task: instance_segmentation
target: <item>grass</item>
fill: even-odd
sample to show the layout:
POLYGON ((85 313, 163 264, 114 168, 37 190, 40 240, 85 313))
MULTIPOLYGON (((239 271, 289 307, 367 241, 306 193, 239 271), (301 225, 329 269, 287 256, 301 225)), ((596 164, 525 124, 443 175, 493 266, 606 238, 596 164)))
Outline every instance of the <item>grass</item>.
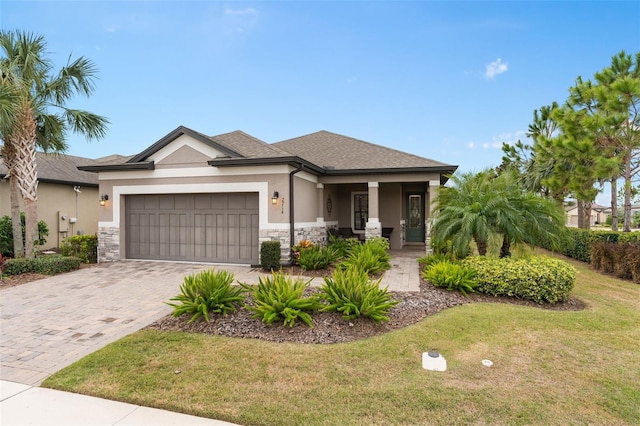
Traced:
POLYGON ((590 305, 586 310, 577 312, 553 311, 513 305, 476 303, 457 307, 432 316, 411 327, 357 342, 329 345, 285 344, 174 332, 141 331, 112 344, 51 376, 43 386, 250 425, 339 424, 343 425, 434 424, 640 424, 640 286, 595 273, 582 263, 570 262, 578 268, 578 281, 573 294, 590 305), (444 373, 422 370, 421 353, 435 348, 447 358, 448 370, 444 373), (491 369, 481 365, 483 359, 493 360, 491 369))

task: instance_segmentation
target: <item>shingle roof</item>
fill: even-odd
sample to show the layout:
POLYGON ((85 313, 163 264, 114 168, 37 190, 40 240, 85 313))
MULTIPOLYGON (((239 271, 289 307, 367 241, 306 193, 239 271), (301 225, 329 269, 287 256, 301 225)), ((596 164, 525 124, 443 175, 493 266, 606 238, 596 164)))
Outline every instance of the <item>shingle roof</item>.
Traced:
POLYGON ((242 156, 248 158, 272 158, 277 157, 290 156, 290 154, 273 145, 270 145, 258 139, 239 130, 228 133, 209 137, 210 139, 236 152, 242 156))
POLYGON ((386 173, 410 173, 416 171, 424 171, 448 174, 455 172, 457 166, 440 162, 327 131, 322 131, 272 144, 264 142, 239 130, 215 136, 208 136, 182 126, 176 129, 140 153, 131 157, 114 158, 83 167, 81 169, 94 172, 112 170, 154 169, 154 163, 148 159, 154 154, 185 133, 223 152, 225 156, 210 160, 209 164, 217 167, 268 164, 297 164, 304 162, 309 169, 321 174, 386 173))
POLYGON ((410 154, 349 137, 326 131, 320 131, 311 134, 279 142, 272 145, 326 169, 351 170, 385 169, 445 167, 452 167, 455 171, 455 166, 410 154))
MULTIPOLYGON (((38 152, 36 154, 36 167, 39 181, 46 182, 64 183, 76 185, 83 185, 98 186, 98 176, 94 173, 78 170, 77 166, 93 165, 97 160, 62 154, 57 154, 38 152)), ((0 177, 4 177, 7 173, 7 169, 2 158, 0 156, 0 177)))

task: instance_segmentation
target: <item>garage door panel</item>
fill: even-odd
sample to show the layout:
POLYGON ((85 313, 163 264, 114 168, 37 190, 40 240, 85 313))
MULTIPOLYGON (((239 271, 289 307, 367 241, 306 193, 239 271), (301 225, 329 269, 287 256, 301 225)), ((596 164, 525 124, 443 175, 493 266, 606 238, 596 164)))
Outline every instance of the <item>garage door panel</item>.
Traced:
POLYGON ((257 204, 258 194, 185 194, 139 195, 127 196, 126 204, 127 214, 126 233, 128 258, 246 263, 257 263, 259 249, 258 232, 259 226, 258 209, 250 210, 245 206, 257 204), (231 205, 237 208, 230 209, 231 205))

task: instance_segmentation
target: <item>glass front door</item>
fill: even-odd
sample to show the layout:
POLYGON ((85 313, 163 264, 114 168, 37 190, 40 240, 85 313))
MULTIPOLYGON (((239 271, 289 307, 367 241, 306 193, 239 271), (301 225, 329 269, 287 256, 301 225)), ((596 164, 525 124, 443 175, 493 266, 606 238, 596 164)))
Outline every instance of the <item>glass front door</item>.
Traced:
POLYGON ((407 193, 406 198, 405 233, 406 242, 425 242, 424 200, 424 193, 407 193))

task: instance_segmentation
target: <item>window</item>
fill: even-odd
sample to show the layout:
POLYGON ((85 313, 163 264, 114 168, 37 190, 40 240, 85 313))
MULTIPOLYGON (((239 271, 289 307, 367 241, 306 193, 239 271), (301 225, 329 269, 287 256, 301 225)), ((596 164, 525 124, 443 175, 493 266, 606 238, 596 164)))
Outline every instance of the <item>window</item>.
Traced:
POLYGON ((358 230, 362 231, 365 230, 366 224, 368 220, 368 193, 353 193, 353 226, 354 230, 358 230))

